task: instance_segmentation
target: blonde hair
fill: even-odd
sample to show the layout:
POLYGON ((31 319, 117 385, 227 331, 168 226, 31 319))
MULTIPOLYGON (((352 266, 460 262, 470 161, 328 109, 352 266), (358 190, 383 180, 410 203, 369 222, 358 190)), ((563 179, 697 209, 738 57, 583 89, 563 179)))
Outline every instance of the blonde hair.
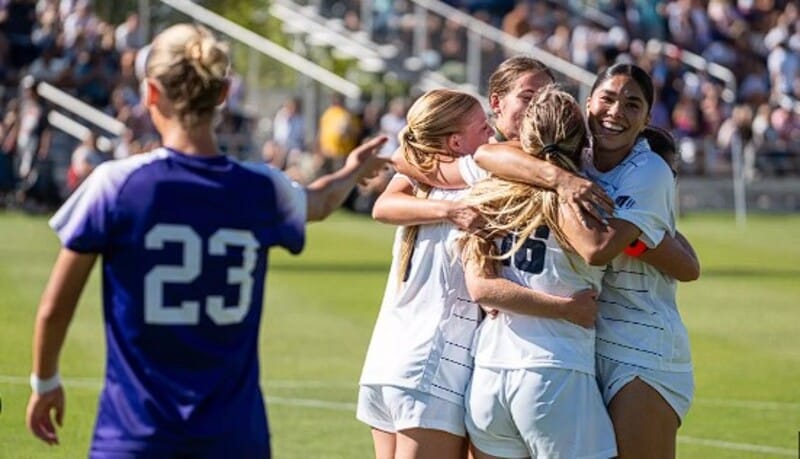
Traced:
POLYGON ((159 34, 154 40, 147 59, 145 75, 156 79, 161 85, 166 96, 173 105, 182 125, 191 128, 202 122, 210 119, 227 85, 227 79, 230 62, 227 47, 216 39, 208 29, 198 25, 178 24, 168 28, 159 34))
MULTIPOLYGON (((442 156, 455 156, 455 152, 449 151, 448 140, 451 135, 461 133, 470 113, 481 105, 476 98, 466 93, 447 89, 435 89, 425 93, 412 104, 406 116, 407 124, 398 135, 399 144, 406 162, 424 173, 429 173, 437 169, 442 156)), ((398 273, 402 282, 408 269, 419 228, 417 224, 404 227, 399 255, 400 259, 398 273)), ((415 190, 415 197, 427 198, 431 189, 429 185, 419 184, 415 190)))
MULTIPOLYGON (((558 197, 554 191, 523 183, 509 181, 495 177, 491 177, 474 185, 462 202, 476 208, 487 220, 485 236, 471 235, 465 236, 461 242, 463 260, 476 263, 485 271, 492 272, 496 266, 496 262, 511 257, 539 226, 545 225, 551 230, 558 243, 567 251, 575 252, 559 224, 559 212, 558 197), (491 239, 510 233, 516 236, 515 242, 506 253, 498 254, 491 239)), ((528 105, 521 128, 521 144, 524 152, 577 174, 581 153, 586 141, 586 129, 579 105, 570 94, 553 85, 547 85, 528 105)))

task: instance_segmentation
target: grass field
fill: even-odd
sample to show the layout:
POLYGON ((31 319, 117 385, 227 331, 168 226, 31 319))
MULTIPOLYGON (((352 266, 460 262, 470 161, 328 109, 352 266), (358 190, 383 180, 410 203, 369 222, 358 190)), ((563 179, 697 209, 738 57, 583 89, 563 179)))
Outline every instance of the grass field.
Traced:
MULTIPOLYGON (((690 238, 701 256, 703 271, 700 281, 679 287, 679 304, 691 337, 696 374, 697 391, 695 404, 679 434, 679 458, 733 458, 798 457, 798 432, 800 428, 800 281, 800 216, 750 216, 746 230, 737 230, 730 215, 691 215, 682 219, 679 227, 690 238)), ((297 258, 276 250, 272 255, 262 333, 262 384, 267 398, 276 458, 369 458, 372 450, 367 427, 354 420, 357 380, 388 270, 392 228, 341 212, 328 222, 311 225, 306 251, 297 258)), ((3 411, 0 415, 0 458, 85 458, 95 414, 96 400, 102 378, 104 352, 99 300, 99 275, 94 272, 70 330, 61 361, 61 375, 66 379, 67 411, 60 446, 50 448, 36 441, 24 427, 24 413, 29 391, 26 380, 30 370, 30 340, 36 306, 59 244, 43 218, 0 212, 0 390, 3 411)))

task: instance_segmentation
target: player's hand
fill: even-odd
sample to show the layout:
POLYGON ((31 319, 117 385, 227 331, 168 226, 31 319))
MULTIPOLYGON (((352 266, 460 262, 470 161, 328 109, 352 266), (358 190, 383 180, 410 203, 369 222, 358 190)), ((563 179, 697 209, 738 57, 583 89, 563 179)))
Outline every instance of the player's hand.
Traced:
POLYGON ((47 444, 54 445, 59 443, 55 426, 53 420, 60 428, 63 424, 63 419, 65 408, 65 398, 63 389, 60 385, 58 388, 43 394, 32 393, 27 407, 26 418, 26 423, 30 431, 38 438, 47 444))
POLYGON ((573 174, 565 173, 560 179, 556 191, 560 199, 567 203, 578 216, 585 222, 583 215, 588 215, 600 222, 607 223, 604 215, 613 215, 614 207, 614 202, 600 186, 591 181, 573 174))
POLYGON ((575 294, 567 301, 563 307, 563 318, 584 328, 594 328, 597 315, 597 300, 598 292, 592 289, 588 289, 580 291, 575 294))
POLYGON ((355 169, 359 180, 367 179, 376 176, 386 165, 392 163, 389 158, 377 155, 388 139, 388 136, 378 136, 363 143, 352 151, 348 156, 346 160, 345 167, 351 170, 355 169))
POLYGON ((484 217, 473 207, 462 204, 456 201, 451 201, 447 213, 447 220, 462 231, 472 234, 477 233, 485 227, 486 222, 484 217))

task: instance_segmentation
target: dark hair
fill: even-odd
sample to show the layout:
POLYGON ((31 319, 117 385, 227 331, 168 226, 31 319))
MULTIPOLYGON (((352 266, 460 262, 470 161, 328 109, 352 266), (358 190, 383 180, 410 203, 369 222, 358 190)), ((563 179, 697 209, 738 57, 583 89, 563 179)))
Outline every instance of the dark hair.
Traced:
POLYGON ((677 161, 679 152, 679 148, 673 135, 668 131, 662 128, 651 125, 647 125, 641 134, 648 142, 652 150, 660 156, 665 161, 672 171, 673 175, 677 176, 677 161))
POLYGON ((654 85, 651 78, 645 70, 638 66, 626 63, 617 63, 599 72, 589 94, 593 94, 600 85, 607 80, 617 75, 625 75, 629 76, 637 83, 644 95, 647 105, 648 114, 652 107, 654 100, 654 85))
POLYGON ((489 95, 496 94, 501 97, 510 91, 515 81, 522 75, 531 72, 543 72, 550 77, 551 82, 555 82, 555 78, 551 70, 545 64, 538 60, 524 55, 520 55, 509 58, 502 62, 489 78, 488 87, 488 91, 489 95))

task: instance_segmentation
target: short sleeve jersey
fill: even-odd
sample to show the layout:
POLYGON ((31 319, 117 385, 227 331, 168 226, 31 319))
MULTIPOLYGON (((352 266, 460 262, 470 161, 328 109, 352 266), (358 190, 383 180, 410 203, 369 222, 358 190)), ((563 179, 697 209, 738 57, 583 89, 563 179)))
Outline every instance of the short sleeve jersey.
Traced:
MULTIPOLYGON (((456 240, 462 233, 450 223, 440 222, 432 224, 420 225, 414 245, 411 259, 401 282, 399 275, 400 250, 404 227, 397 230, 393 247, 393 260, 380 310, 367 353, 360 381, 360 385, 389 385, 417 390, 460 405, 464 404, 464 395, 472 370, 471 344, 481 315, 479 307, 469 299, 462 267, 457 261, 455 250, 456 240)), ((463 197, 465 190, 432 189, 428 199, 455 201, 463 197)), ((393 180, 405 180, 405 177, 397 176, 393 180)))
MULTIPOLYGON (((600 312, 597 327, 597 357, 647 368, 671 371, 691 371, 691 362, 687 333, 677 309, 676 300, 676 282, 654 267, 622 253, 611 262, 604 276, 603 289, 598 302, 600 312)), ((638 227, 642 232, 640 239, 650 248, 657 246, 666 234, 675 234, 675 178, 666 163, 651 150, 646 140, 640 139, 626 158, 611 171, 599 172, 592 164, 591 158, 585 158, 584 167, 588 176, 604 188, 616 204, 614 218, 625 220, 638 227)))
MULTIPOLYGON (((475 340, 475 364, 482 367, 509 369, 546 367, 576 370, 592 375, 595 371, 595 331, 564 320, 547 318, 509 312, 501 312, 492 320, 484 320, 481 324, 475 340)), ((591 288, 599 291, 604 273, 602 268, 588 265, 579 256, 563 250, 548 227, 540 226, 511 257, 503 261, 502 277, 533 290, 557 296, 570 296, 581 290, 591 288)), ((516 239, 512 234, 496 241, 499 253, 506 253, 514 246, 516 239)))
POLYGON ((246 451, 251 442, 268 444, 266 417, 258 381, 257 343, 267 265, 267 248, 281 246, 296 254, 303 248, 306 213, 306 192, 279 171, 262 165, 244 165, 225 156, 196 157, 164 149, 100 165, 49 222, 67 249, 102 255, 103 308, 107 349, 106 374, 92 446, 92 451, 174 451, 166 448, 177 445, 200 446, 209 441, 229 441, 231 452, 246 451))

